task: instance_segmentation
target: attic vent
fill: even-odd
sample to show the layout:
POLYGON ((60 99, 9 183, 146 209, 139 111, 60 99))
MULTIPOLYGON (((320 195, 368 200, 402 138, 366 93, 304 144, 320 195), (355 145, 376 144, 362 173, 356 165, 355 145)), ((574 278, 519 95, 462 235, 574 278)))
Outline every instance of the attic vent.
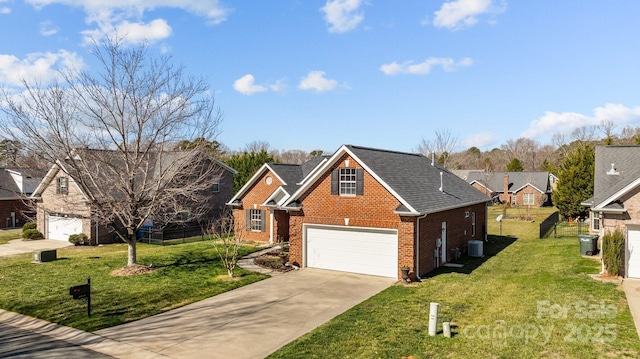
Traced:
POLYGON ((610 175, 619 175, 619 172, 616 170, 615 165, 614 163, 611 163, 611 169, 605 174, 610 175))

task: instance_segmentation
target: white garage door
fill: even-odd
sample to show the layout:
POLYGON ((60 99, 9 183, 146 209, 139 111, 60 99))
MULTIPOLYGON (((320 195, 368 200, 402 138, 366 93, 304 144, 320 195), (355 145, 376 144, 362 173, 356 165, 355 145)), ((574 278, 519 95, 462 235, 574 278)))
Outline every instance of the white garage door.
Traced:
POLYGON ((311 267, 380 276, 397 278, 398 268, 398 240, 397 231, 372 228, 352 228, 338 227, 306 226, 306 266, 311 267))
POLYGON ((53 216, 49 216, 47 224, 47 239, 59 240, 64 241, 68 241, 70 235, 77 234, 82 232, 82 219, 78 218, 73 218, 53 216))
POLYGON ((640 229, 629 229, 627 239, 627 252, 628 256, 627 265, 627 277, 634 278, 640 278, 640 229))

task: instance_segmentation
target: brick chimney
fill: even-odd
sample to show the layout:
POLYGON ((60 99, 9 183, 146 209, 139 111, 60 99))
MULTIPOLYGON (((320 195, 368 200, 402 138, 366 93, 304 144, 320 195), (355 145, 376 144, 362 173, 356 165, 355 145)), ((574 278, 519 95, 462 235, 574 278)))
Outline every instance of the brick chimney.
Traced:
POLYGON ((503 192, 502 199, 503 203, 511 203, 511 197, 509 194, 509 177, 508 173, 505 173, 504 176, 503 192))

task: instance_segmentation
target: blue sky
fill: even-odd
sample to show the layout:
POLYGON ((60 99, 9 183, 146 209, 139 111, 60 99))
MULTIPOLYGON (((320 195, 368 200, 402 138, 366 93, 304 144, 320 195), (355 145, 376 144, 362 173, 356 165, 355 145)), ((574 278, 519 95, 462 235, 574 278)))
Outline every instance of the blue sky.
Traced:
POLYGON ((20 91, 19 78, 46 80, 55 78, 55 67, 80 66, 90 71, 95 62, 88 53, 87 38, 99 38, 116 30, 133 43, 146 40, 155 54, 167 53, 193 73, 207 77, 225 116, 218 140, 234 151, 253 141, 267 141, 274 149, 320 149, 331 152, 344 143, 404 151, 414 150, 423 138, 431 140, 436 131, 447 130, 458 139, 460 149, 476 146, 487 151, 517 137, 529 137, 545 145, 553 133, 569 133, 577 127, 611 121, 619 127, 640 125, 639 71, 640 45, 640 2, 635 0, 513 1, 509 0, 391 1, 332 0, 328 1, 75 0, 0 0, 0 86, 20 91))

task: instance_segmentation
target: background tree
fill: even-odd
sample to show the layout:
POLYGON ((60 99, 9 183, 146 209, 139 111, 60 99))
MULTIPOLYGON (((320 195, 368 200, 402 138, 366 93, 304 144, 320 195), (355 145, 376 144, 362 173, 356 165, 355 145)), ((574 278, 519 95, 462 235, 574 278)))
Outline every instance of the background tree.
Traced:
POLYGON ((266 163, 275 162, 275 160, 272 155, 268 153, 266 149, 263 149, 257 152, 253 151, 249 152, 244 152, 240 154, 232 154, 225 162, 225 163, 240 172, 234 176, 234 184, 233 189, 235 193, 240 190, 261 166, 266 163))
POLYGON ((212 177, 219 176, 219 170, 210 159, 195 148, 177 152, 171 151, 176 143, 183 139, 194 141, 199 138, 210 143, 215 137, 221 117, 216 107, 207 82, 202 78, 186 75, 184 67, 174 65, 169 57, 157 57, 150 55, 147 46, 124 47, 122 38, 115 37, 94 44, 92 51, 99 65, 95 74, 72 69, 61 72, 62 81, 44 86, 23 81, 24 91, 18 94, 4 91, 2 109, 5 115, 0 125, 9 138, 21 142, 26 149, 41 156, 48 162, 63 161, 73 180, 87 195, 86 200, 91 209, 90 219, 111 229, 117 236, 128 244, 128 265, 136 264, 136 233, 152 215, 156 221, 167 222, 189 213, 194 217, 201 214, 202 206, 209 198, 212 177), (188 180, 181 177, 187 164, 190 171, 188 180))
POLYGON ((193 140, 183 140, 177 143, 174 149, 180 151, 197 149, 209 154, 210 155, 215 158, 222 159, 226 154, 228 150, 224 145, 219 142, 215 140, 208 140, 204 138, 197 138, 193 140))
POLYGON ((417 148, 418 152, 427 157, 429 157, 434 154, 439 164, 444 168, 448 168, 448 160, 451 154, 456 150, 458 142, 457 137, 453 136, 449 130, 435 130, 435 138, 432 140, 427 140, 423 138, 417 148))
POLYGON ((513 158, 509 163, 507 166, 507 171, 512 172, 522 172, 523 170, 523 166, 519 159, 517 158, 513 158))
POLYGON ((587 213, 587 209, 580 204, 589 198, 593 195, 595 159, 595 152, 594 147, 590 144, 583 144, 585 145, 576 146, 574 150, 568 153, 558 168, 558 181, 557 188, 552 193, 552 199, 554 204, 565 218, 570 218, 585 217, 587 213))

